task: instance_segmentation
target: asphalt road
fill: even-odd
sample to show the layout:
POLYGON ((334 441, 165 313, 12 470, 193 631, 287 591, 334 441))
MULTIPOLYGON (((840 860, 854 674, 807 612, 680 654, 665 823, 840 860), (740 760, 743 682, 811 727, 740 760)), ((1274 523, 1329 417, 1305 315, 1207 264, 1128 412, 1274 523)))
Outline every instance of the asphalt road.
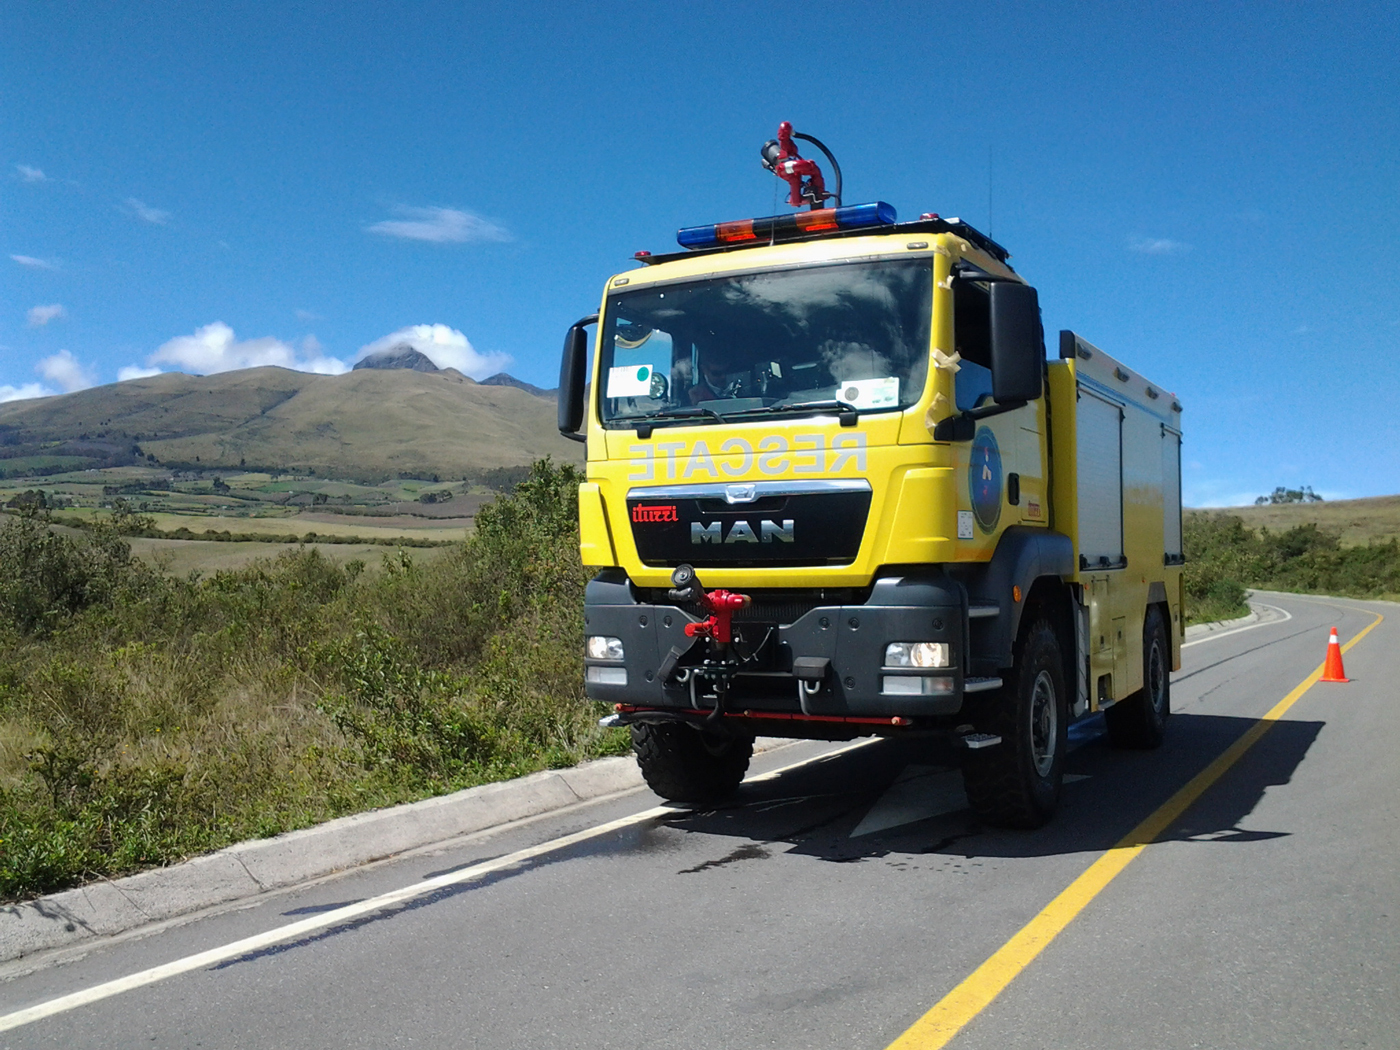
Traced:
POLYGON ((1400 1047, 1400 689, 1400 607, 1278 595, 1260 599, 1282 611, 1274 621, 1190 645, 1173 683, 1173 714, 1165 747, 1149 754, 1112 751, 1094 720, 1074 729, 1063 808, 1051 826, 1031 833, 982 828, 964 807, 954 755, 925 742, 799 743, 762 755, 733 803, 712 812, 654 811, 655 797, 638 791, 278 894, 146 936, 125 938, 26 973, 23 960, 0 971, 0 1015, 43 1004, 350 904, 436 879, 431 890, 341 922, 68 1008, 0 1033, 0 1047, 273 1047, 886 1048, 915 1024, 902 1047, 944 1045, 920 1020, 974 972, 995 978, 986 1008, 956 1006, 955 1048, 1400 1047), (1253 729, 1258 739, 1140 853, 1121 840, 1253 729), (1349 641, 1380 614, 1387 617, 1346 654, 1349 685, 1314 684, 1259 736, 1259 720, 1318 668, 1332 624, 1349 641), (1060 916, 1027 959, 1004 947, 1050 914, 1060 916), (502 866, 500 857, 543 845, 534 857, 502 866), (1122 869, 1084 890, 1105 863, 1122 869), (558 837, 578 833, 572 846, 547 848, 558 837))

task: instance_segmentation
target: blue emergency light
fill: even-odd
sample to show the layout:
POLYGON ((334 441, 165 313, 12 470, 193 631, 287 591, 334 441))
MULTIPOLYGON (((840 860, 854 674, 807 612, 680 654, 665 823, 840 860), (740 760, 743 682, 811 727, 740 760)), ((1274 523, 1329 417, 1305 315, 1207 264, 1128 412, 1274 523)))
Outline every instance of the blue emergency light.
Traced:
POLYGON ((897 220, 896 208, 884 201, 864 204, 822 209, 687 228, 677 231, 677 242, 685 248, 695 249, 768 240, 782 240, 808 233, 817 233, 894 224, 897 220))

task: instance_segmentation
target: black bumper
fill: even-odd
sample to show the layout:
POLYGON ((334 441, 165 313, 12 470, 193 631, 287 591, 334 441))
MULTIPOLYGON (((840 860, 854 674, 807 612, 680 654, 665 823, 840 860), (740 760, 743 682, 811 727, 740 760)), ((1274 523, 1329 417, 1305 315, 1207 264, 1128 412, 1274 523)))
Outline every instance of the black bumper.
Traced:
MULTIPOLYGON (((760 678, 739 674, 728 701, 729 710, 799 711, 798 681, 791 673, 793 660, 804 657, 828 659, 831 667, 819 690, 805 697, 806 714, 835 717, 948 716, 962 708, 967 595, 959 583, 941 574, 918 576, 889 576, 876 580, 863 604, 822 605, 808 610, 788 624, 776 623, 776 655, 760 678), (934 670, 881 667, 888 642, 939 641, 949 643, 951 668, 934 670), (891 694, 881 689, 885 678, 931 677, 947 683, 947 691, 937 695, 891 694)), ((586 659, 589 668, 626 668, 626 685, 586 681, 586 693, 593 700, 644 707, 692 709, 694 702, 688 685, 661 681, 657 671, 673 646, 688 646, 683 627, 699 618, 674 605, 642 602, 624 574, 608 569, 589 583, 585 599, 585 634, 619 637, 626 657, 621 664, 586 659)), ((691 655, 702 652, 700 641, 691 655)))

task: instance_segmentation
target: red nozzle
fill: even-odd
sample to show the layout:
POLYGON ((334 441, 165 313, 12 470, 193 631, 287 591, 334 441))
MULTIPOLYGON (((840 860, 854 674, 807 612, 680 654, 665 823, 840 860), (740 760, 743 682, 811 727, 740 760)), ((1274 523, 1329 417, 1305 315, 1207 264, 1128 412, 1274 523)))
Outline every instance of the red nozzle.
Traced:
POLYGON ((705 620, 685 625, 684 632, 687 637, 708 637, 721 644, 729 644, 732 639, 732 616, 734 612, 749 605, 751 600, 749 596, 720 589, 703 594, 700 603, 701 607, 710 614, 705 620))
POLYGON ((779 152, 774 168, 775 174, 789 183, 790 191, 787 203, 791 206, 798 207, 810 202, 813 208, 820 207, 826 197, 824 182, 819 166, 812 160, 801 158, 792 136, 792 126, 790 122, 784 121, 779 124, 778 137, 779 152))

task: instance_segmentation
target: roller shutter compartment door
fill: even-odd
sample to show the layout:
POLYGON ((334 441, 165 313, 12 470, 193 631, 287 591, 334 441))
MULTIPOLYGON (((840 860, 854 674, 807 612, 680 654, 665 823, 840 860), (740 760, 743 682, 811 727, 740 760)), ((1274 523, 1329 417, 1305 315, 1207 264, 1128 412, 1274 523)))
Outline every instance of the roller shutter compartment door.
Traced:
POLYGON ((1122 407, 1081 386, 1077 408, 1078 529, 1081 564, 1089 568, 1120 566, 1123 562, 1122 462, 1122 407))
POLYGON ((1164 554, 1168 564, 1180 563, 1183 557, 1181 495, 1180 454, 1181 434, 1164 425, 1162 429, 1162 471, 1164 554))

